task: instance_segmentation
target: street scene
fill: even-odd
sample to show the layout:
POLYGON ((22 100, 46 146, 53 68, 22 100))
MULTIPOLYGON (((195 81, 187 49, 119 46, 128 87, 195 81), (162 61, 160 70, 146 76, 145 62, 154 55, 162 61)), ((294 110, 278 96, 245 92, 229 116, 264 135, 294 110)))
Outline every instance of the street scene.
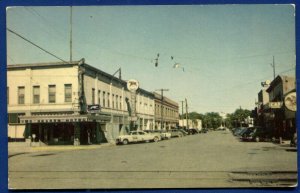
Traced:
POLYGON ((8 7, 7 12, 7 82, 8 188, 17 190, 56 189, 114 189, 161 188, 297 188, 297 124, 295 36, 295 7, 291 5, 254 5, 218 5, 112 6, 8 7))
POLYGON ((55 188, 64 189, 71 187, 75 189, 120 188, 170 188, 225 187, 278 187, 293 186, 297 183, 296 150, 287 146, 264 142, 258 143, 241 143, 238 138, 234 137, 230 131, 211 131, 204 133, 151 143, 132 144, 124 146, 110 146, 79 150, 55 149, 38 149, 18 155, 13 155, 9 158, 10 186, 22 189, 51 189, 55 188))

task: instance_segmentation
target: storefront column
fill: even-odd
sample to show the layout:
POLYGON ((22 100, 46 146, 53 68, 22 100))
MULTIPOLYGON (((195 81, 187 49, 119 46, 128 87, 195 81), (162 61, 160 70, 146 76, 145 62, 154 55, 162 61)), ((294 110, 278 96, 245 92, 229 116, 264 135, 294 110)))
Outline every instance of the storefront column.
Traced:
POLYGON ((74 146, 76 146, 80 145, 80 124, 76 122, 77 123, 73 123, 74 127, 74 146))
POLYGON ((41 146, 41 142, 42 132, 42 125, 40 124, 38 125, 39 129, 39 146, 41 146))
POLYGON ((98 123, 96 123, 96 143, 99 144, 101 143, 100 129, 100 124, 98 123))

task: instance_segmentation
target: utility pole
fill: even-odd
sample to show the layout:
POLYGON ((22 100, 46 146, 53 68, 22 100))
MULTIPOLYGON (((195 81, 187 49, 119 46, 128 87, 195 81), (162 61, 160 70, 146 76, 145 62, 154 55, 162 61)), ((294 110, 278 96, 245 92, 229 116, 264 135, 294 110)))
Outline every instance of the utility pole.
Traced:
POLYGON ((72 11, 72 6, 70 6, 70 62, 72 62, 72 14, 73 16, 72 11))
POLYGON ((273 69, 273 78, 274 80, 276 75, 275 70, 275 60, 273 55, 273 63, 270 64, 273 69))
POLYGON ((181 102, 182 106, 182 112, 181 117, 183 117, 183 111, 184 113, 183 109, 183 105, 184 101, 178 101, 181 102))
POLYGON ((189 129, 188 116, 188 106, 187 99, 185 97, 186 107, 186 117, 187 125, 187 129, 189 129))
POLYGON ((164 91, 169 91, 169 89, 158 89, 155 91, 161 91, 161 131, 163 128, 164 123, 163 114, 163 98, 164 100, 163 95, 164 91))
POLYGON ((184 116, 183 113, 184 112, 183 107, 184 109, 183 105, 184 101, 178 101, 181 102, 182 110, 181 118, 180 116, 179 119, 182 120, 182 126, 184 126, 184 124, 183 119, 184 121, 183 116, 184 116))

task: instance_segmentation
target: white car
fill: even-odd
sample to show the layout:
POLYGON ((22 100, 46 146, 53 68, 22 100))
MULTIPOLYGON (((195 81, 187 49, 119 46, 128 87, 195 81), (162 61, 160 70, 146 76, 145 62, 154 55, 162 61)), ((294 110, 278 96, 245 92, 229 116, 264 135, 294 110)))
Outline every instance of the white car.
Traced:
POLYGON ((160 133, 161 131, 160 135, 161 133, 161 138, 164 139, 170 139, 171 137, 171 133, 166 131, 167 130, 161 130, 160 133))
POLYGON ((129 143, 142 142, 147 142, 151 141, 158 142, 160 139, 160 135, 155 133, 147 133, 143 131, 131 131, 129 134, 125 135, 121 135, 116 139, 116 143, 119 144, 123 144, 125 145, 129 143))

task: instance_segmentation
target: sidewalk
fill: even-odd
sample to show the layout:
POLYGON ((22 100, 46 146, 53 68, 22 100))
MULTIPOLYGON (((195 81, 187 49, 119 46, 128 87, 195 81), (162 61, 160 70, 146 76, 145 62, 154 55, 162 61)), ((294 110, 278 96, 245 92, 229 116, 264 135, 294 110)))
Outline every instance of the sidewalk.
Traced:
POLYGON ((90 145, 81 145, 77 146, 69 145, 61 145, 41 146, 32 146, 30 147, 27 143, 23 142, 12 142, 8 143, 8 157, 10 157, 21 154, 36 152, 40 152, 57 151, 66 151, 79 150, 94 149, 106 147, 115 146, 115 144, 110 143, 106 143, 90 145))

